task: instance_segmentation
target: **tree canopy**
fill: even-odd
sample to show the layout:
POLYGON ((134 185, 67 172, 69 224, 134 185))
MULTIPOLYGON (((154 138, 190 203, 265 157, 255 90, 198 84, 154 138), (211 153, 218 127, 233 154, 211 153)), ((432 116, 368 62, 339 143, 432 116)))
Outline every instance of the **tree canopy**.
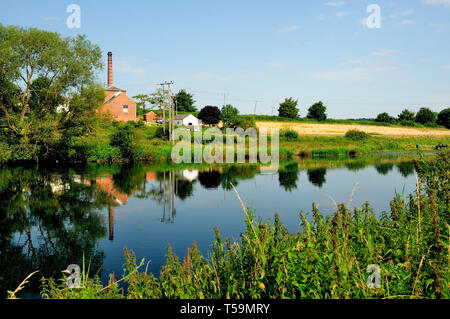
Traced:
POLYGON ((104 102, 104 90, 95 80, 96 72, 102 68, 100 48, 89 41, 83 36, 63 38, 58 33, 40 30, 33 28, 28 29, 14 26, 5 27, 0 24, 0 143, 5 151, 0 160, 38 160, 42 158, 59 158, 64 156, 71 144, 73 138, 92 134, 96 108, 104 102))
POLYGON ((324 106, 322 101, 319 101, 311 106, 308 111, 307 118, 314 119, 318 121, 325 121, 327 117, 326 112, 326 106, 324 106))
POLYGON ((239 110, 231 105, 232 104, 226 104, 228 105, 223 106, 221 110, 221 119, 223 123, 224 127, 233 127, 237 125, 239 121, 238 120, 239 110))
POLYGON ((446 108, 439 113, 437 119, 437 124, 440 125, 444 126, 448 129, 450 129, 450 108, 446 108))
POLYGON ((202 108, 198 115, 198 118, 201 119, 204 124, 211 125, 215 125, 219 123, 220 119, 221 113, 220 109, 216 106, 204 106, 206 107, 202 108))
POLYGON ((297 108, 298 102, 298 100, 294 100, 291 96, 290 98, 285 98, 284 102, 280 103, 279 110, 278 108, 279 116, 281 117, 285 117, 294 119, 299 117, 299 109, 297 108))
POLYGON ((196 102, 193 98, 193 94, 188 93, 183 89, 182 88, 175 96, 177 104, 177 110, 183 112, 193 112, 197 111, 196 107, 194 105, 195 101, 196 102))
POLYGON ((415 113, 411 111, 407 110, 409 109, 404 109, 398 116, 398 121, 415 121, 415 113))
POLYGON ((437 113, 434 112, 428 108, 424 107, 417 112, 416 117, 416 122, 417 122, 424 125, 431 125, 436 124, 437 117, 437 113))

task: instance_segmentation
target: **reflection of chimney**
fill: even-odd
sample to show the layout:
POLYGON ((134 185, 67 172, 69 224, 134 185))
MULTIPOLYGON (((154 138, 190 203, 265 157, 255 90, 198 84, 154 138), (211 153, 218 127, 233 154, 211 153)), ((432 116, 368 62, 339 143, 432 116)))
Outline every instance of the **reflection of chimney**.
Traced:
POLYGON ((109 207, 109 240, 111 240, 111 242, 114 238, 114 209, 113 207, 109 207))
POLYGON ((108 52, 108 87, 109 87, 113 86, 113 76, 112 59, 112 52, 108 52))

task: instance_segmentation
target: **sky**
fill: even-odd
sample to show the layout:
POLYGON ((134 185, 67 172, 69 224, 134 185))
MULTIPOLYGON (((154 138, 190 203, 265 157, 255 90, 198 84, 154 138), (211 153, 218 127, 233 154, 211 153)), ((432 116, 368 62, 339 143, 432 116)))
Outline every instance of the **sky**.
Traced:
POLYGON ((98 76, 100 82, 106 85, 106 74, 107 51, 113 51, 114 85, 127 90, 129 96, 154 92, 160 82, 173 81, 173 92, 184 89, 193 94, 198 108, 208 105, 223 106, 224 100, 236 107, 244 114, 277 114, 278 104, 288 96, 299 100, 300 116, 306 116, 308 107, 318 101, 324 101, 329 118, 374 118, 378 113, 387 112, 396 117, 404 108, 416 111, 425 106, 437 112, 450 106, 450 0, 305 0, 283 1, 248 0, 206 1, 184 0, 160 1, 138 0, 120 1, 108 0, 46 0, 34 1, 16 0, 12 1, 0 0, 0 23, 55 31, 66 37, 83 34, 103 51, 105 68, 98 76), (67 21, 74 11, 66 12, 71 3, 80 7, 80 28, 69 28, 67 21), (380 25, 375 24, 378 11, 369 10, 374 3, 379 9, 380 25))

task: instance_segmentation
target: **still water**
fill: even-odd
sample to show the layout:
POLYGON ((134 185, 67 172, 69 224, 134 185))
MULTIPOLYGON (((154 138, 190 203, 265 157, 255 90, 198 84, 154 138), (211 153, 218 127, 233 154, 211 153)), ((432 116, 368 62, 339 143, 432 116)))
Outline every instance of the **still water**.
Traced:
MULTIPOLYGON (((294 232, 299 228, 299 211, 310 212, 313 201, 324 215, 333 213, 335 203, 345 203, 352 207, 359 207, 367 201, 377 216, 388 209, 395 192, 408 194, 415 190, 415 167, 411 160, 377 158, 370 161, 353 160, 337 161, 312 160, 283 163, 278 171, 255 165, 225 166, 210 167, 206 166, 190 167, 174 170, 167 167, 155 167, 138 164, 132 165, 91 165, 80 167, 44 169, 16 167, 0 170, 0 298, 8 290, 12 290, 32 271, 40 269, 39 277, 48 276, 61 277, 61 271, 71 264, 89 263, 92 272, 100 274, 102 281, 106 282, 110 273, 114 272, 117 279, 123 272, 123 250, 124 246, 135 251, 138 262, 143 258, 150 262, 148 270, 156 274, 165 261, 167 245, 171 245, 175 254, 181 258, 194 241, 206 256, 214 239, 214 226, 218 227, 222 236, 237 240, 245 228, 241 206, 231 186, 235 185, 246 206, 250 206, 256 215, 267 221, 277 212, 289 231, 294 232)), ((26 292, 32 295, 39 291, 39 283, 36 278, 26 292)))

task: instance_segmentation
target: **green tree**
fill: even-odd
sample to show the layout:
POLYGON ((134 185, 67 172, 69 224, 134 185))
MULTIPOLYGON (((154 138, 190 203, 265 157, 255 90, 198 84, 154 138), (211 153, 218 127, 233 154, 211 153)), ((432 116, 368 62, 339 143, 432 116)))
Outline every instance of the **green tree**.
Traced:
POLYGON ((238 125, 238 120, 239 110, 231 105, 232 104, 228 104, 224 106, 223 106, 221 110, 221 119, 223 123, 224 127, 235 127, 237 123, 238 125))
POLYGON ((32 28, 28 29, 13 26, 5 27, 0 24, 0 87, 7 89, 0 94, 0 142, 8 147, 6 152, 11 160, 35 160, 65 157, 74 138, 93 134, 96 108, 103 103, 104 95, 102 87, 95 82, 96 72, 102 68, 100 48, 89 41, 83 36, 63 38, 57 33, 32 28), (66 145, 66 151, 58 148, 62 145, 66 145))
POLYGON ((307 118, 314 119, 318 121, 325 121, 327 117, 326 112, 326 106, 324 106, 322 101, 319 101, 311 106, 308 111, 307 118))
POLYGON ((428 108, 424 107, 417 112, 416 117, 416 122, 425 125, 430 125, 432 126, 436 124, 437 117, 437 113, 434 112, 428 108))
POLYGON ((404 109, 398 116, 398 120, 399 122, 404 121, 415 121, 415 114, 414 112, 407 110, 409 109, 404 109))
POLYGON ((444 126, 448 129, 450 129, 450 108, 446 108, 439 113, 437 119, 437 124, 440 125, 444 126))
POLYGON ((278 108, 279 116, 281 117, 285 117, 295 119, 299 117, 299 109, 297 108, 298 102, 298 100, 293 100, 292 96, 289 98, 285 98, 284 102, 280 103, 279 110, 278 108))
POLYGON ((396 122, 395 118, 394 118, 387 113, 385 112, 378 114, 378 115, 375 120, 376 122, 387 123, 394 123, 396 122))
POLYGON ((138 101, 137 103, 136 101, 137 113, 138 117, 141 116, 143 116, 146 112, 146 107, 147 103, 151 104, 152 100, 150 96, 146 94, 140 94, 132 97, 134 98, 132 99, 137 99, 138 101))
POLYGON ((175 95, 177 106, 177 110, 183 112, 193 112, 197 111, 196 107, 194 105, 195 101, 196 102, 193 98, 193 94, 188 93, 183 89, 182 89, 175 95))

